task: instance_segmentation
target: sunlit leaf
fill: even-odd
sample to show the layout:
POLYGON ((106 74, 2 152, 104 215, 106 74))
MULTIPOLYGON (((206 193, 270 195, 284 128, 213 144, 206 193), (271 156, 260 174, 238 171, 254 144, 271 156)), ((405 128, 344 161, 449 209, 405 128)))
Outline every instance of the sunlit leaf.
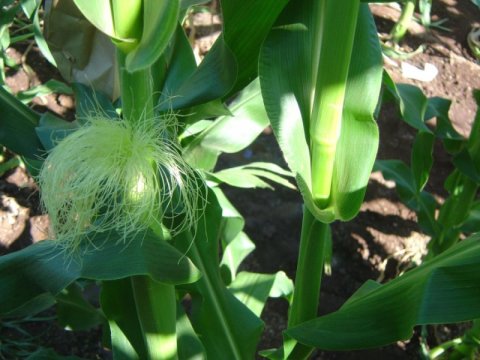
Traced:
MULTIPOLYGON (((358 20, 344 103, 342 125, 335 158, 331 195, 327 205, 320 209, 313 200, 311 178, 312 174, 309 144, 309 127, 312 98, 319 90, 315 91, 315 63, 319 56, 314 52, 322 33, 320 18, 312 15, 312 4, 306 2, 292 1, 286 8, 264 43, 260 59, 260 78, 265 105, 274 131, 290 169, 295 173, 298 187, 302 194, 306 206, 321 221, 330 222, 337 218, 344 220, 352 218, 358 211, 361 204, 378 146, 378 130, 373 118, 379 92, 382 73, 381 54, 375 27, 367 6, 362 6, 358 20)), ((326 67, 323 71, 335 71, 326 67)))
POLYGON ((405 340, 412 337, 414 325, 451 323, 466 321, 480 317, 480 236, 476 235, 467 240, 461 242, 442 254, 386 284, 364 287, 337 311, 299 325, 287 330, 287 334, 304 344, 328 350, 349 350, 383 346, 399 340, 405 340))
POLYGON ((64 252, 55 241, 43 241, 0 258, 0 295, 0 313, 7 313, 21 306, 32 299, 45 293, 57 294, 74 281, 80 278, 99 280, 114 280, 136 275, 148 275, 158 281, 171 284, 192 282, 198 279, 200 274, 196 268, 186 256, 175 249, 165 241, 161 241, 151 234, 140 234, 127 244, 117 242, 114 233, 108 234, 99 234, 95 236, 95 241, 98 245, 97 251, 88 251, 79 258, 72 257, 64 252))

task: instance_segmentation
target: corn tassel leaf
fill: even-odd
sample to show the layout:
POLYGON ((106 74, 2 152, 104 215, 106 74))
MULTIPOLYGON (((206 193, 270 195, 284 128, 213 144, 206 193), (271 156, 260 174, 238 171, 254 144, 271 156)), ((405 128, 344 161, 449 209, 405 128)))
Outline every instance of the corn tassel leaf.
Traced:
MULTIPOLYGON (((361 204, 378 146, 378 130, 373 115, 378 98, 382 74, 381 52, 373 20, 366 5, 361 5, 357 25, 347 82, 340 133, 335 156, 331 193, 327 204, 319 208, 313 200, 311 175, 317 169, 312 169, 309 145, 310 140, 308 130, 310 125, 311 109, 314 94, 321 94, 321 89, 315 89, 316 68, 311 64, 317 64, 318 73, 337 71, 318 62, 319 56, 313 51, 321 39, 322 33, 326 31, 334 32, 335 28, 326 29, 316 22, 321 21, 321 17, 313 15, 313 2, 291 1, 288 5, 265 41, 261 54, 259 72, 264 101, 273 129, 290 169, 295 173, 298 186, 303 196, 305 204, 315 217, 324 222, 330 222, 336 219, 347 220, 355 216, 361 204)), ((331 65, 334 61, 330 58, 326 63, 331 65)))
POLYGON ((457 244, 447 251, 402 276, 383 285, 370 281, 366 283, 337 311, 299 325, 286 331, 288 334, 303 344, 327 350, 347 350, 380 347, 399 340, 405 340, 412 337, 414 325, 453 323, 471 320, 480 317, 480 235, 477 234, 457 244))

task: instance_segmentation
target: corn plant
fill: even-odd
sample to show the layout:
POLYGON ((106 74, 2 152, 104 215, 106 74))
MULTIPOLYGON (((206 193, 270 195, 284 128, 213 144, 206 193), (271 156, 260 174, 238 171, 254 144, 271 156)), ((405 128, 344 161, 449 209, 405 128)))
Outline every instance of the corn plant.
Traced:
MULTIPOLYGON (((386 77, 389 91, 400 105, 401 118, 418 131, 416 135, 412 150, 410 166, 399 160, 377 160, 376 167, 387 179, 394 180, 397 186, 397 192, 401 200, 417 213, 419 224, 424 233, 430 236, 426 259, 434 258, 456 244, 462 236, 480 231, 478 192, 480 186, 479 167, 480 162, 479 151, 480 117, 478 112, 473 122, 469 138, 465 139, 453 128, 449 116, 450 100, 436 97, 427 99, 421 90, 411 85, 401 84, 395 85, 386 77), (454 169, 446 180, 444 186, 449 195, 442 204, 438 204, 433 195, 424 189, 428 181, 433 163, 433 147, 436 139, 442 140, 445 148, 453 157, 454 169), (424 123, 435 116, 437 121, 436 127, 432 129, 424 123), (411 105, 409 111, 406 106, 407 103, 411 105)), ((453 352, 449 358, 472 358, 477 350, 479 333, 477 319, 473 327, 461 338, 450 341, 431 350, 429 354, 429 358, 436 358, 453 348, 453 352)), ((475 90, 474 95, 478 105, 480 99, 480 93, 475 90)))
MULTIPOLYGON (((254 359, 264 324, 259 317, 269 296, 284 297, 291 303, 283 344, 277 349, 261 349, 260 355, 273 359, 307 359, 314 349, 343 350, 376 347, 410 337, 416 324, 464 321, 480 317, 479 292, 480 239, 475 235, 384 286, 369 280, 338 311, 317 318, 322 272, 331 241, 329 223, 352 219, 359 211, 376 155, 379 138, 374 116, 382 83, 382 54, 368 5, 352 0, 289 0, 221 1, 224 31, 198 67, 180 21, 190 6, 202 1, 115 0, 99 1, 54 2, 51 15, 68 12, 94 34, 108 40, 114 52, 105 54, 105 60, 115 59, 120 98, 116 99, 115 86, 90 88, 98 82, 72 83, 77 103, 76 121, 68 123, 48 113, 38 115, 1 88, 0 102, 5 110, 0 122, 0 141, 23 158, 41 185, 43 203, 52 220, 52 238, 0 258, 0 314, 12 316, 33 313, 56 303, 60 324, 81 330, 102 323, 115 359, 254 359), (268 181, 290 186, 292 174, 305 203, 295 288, 284 273, 262 274, 239 271, 240 262, 253 250, 253 243, 243 231, 244 221, 219 188, 220 183, 243 187, 269 187, 268 181), (238 151, 250 144, 269 122, 286 158, 290 172, 268 163, 255 163, 214 171, 220 153, 238 151), (100 310, 83 298, 80 283, 87 281, 101 284, 100 310), (110 89, 107 95, 98 88, 110 89)), ((66 75, 78 74, 73 60, 66 75)), ((61 44, 69 44, 67 27, 64 34, 61 44)))

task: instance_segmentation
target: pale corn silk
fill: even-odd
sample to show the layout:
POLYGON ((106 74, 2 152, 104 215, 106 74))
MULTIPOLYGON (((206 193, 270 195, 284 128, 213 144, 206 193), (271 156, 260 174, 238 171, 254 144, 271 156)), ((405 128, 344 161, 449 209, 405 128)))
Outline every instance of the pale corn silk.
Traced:
POLYGON ((164 224, 173 234, 195 225, 204 201, 198 175, 183 159, 178 144, 172 139, 171 132, 175 132, 174 117, 145 119, 132 123, 119 119, 111 120, 99 112, 88 116, 85 125, 61 141, 49 154, 39 174, 42 204, 50 217, 52 236, 58 240, 58 244, 68 253, 75 253, 82 247, 82 241, 90 241, 94 233, 110 231, 118 233, 117 241, 126 242, 138 233, 144 231, 150 226, 164 224))

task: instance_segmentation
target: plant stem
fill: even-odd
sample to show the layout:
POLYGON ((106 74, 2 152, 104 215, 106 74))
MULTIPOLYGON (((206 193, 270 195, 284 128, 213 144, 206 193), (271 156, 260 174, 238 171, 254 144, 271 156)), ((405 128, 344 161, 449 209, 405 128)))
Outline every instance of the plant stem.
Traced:
POLYGON ((403 38, 408 29, 410 22, 413 17, 414 12, 416 4, 416 0, 406 0, 403 4, 402 11, 399 19, 393 28, 390 34, 392 41, 397 45, 403 38))
POLYGON ((431 14, 432 0, 420 0, 419 4, 421 16, 421 21, 422 25, 426 27, 430 27, 431 23, 431 14))
POLYGON ((317 74, 310 127, 310 143, 312 162, 312 193, 317 206, 324 207, 329 201, 331 189, 336 149, 340 133, 347 79, 360 3, 358 0, 322 0, 317 8, 319 23, 315 31, 320 34, 320 43, 317 74))
POLYGON ((147 276, 133 276, 131 280, 135 301, 138 319, 141 325, 145 345, 149 355, 149 359, 154 360, 178 359, 177 354, 176 323, 176 298, 174 286, 160 283, 153 280, 147 276))
MULTIPOLYGON (((177 359, 176 312, 176 295, 174 286, 160 283, 155 281, 148 276, 135 276, 130 278, 135 300, 137 316, 141 326, 143 339, 150 359, 155 360, 166 360, 177 359)), ((150 67, 131 73, 127 71, 125 66, 126 56, 121 50, 117 50, 117 58, 119 67, 122 107, 124 119, 132 123, 141 122, 153 117, 154 113, 153 96, 153 84, 150 67)), ((153 229, 160 241, 165 241, 159 229, 153 229)))
POLYGON ((291 327, 316 317, 319 300, 319 295, 323 270, 325 250, 325 244, 329 229, 329 225, 322 223, 315 219, 308 209, 304 208, 304 212, 300 244, 300 251, 298 259, 295 282, 295 288, 291 310, 289 316, 288 326, 291 327))
POLYGON ((125 67, 126 55, 119 50, 117 50, 117 57, 119 69, 122 106, 124 118, 132 123, 146 119, 152 118, 154 113, 153 94, 153 84, 151 71, 150 67, 145 69, 131 73, 128 72, 125 67))
MULTIPOLYGON (((321 282, 323 271, 327 240, 330 235, 329 225, 318 221, 314 217, 305 206, 304 211, 300 244, 300 249, 297 266, 293 298, 289 314, 288 327, 292 327, 306 321, 316 317, 319 302, 321 282)), ((313 349, 303 346, 297 346, 289 358, 295 359, 306 358, 313 349)))

